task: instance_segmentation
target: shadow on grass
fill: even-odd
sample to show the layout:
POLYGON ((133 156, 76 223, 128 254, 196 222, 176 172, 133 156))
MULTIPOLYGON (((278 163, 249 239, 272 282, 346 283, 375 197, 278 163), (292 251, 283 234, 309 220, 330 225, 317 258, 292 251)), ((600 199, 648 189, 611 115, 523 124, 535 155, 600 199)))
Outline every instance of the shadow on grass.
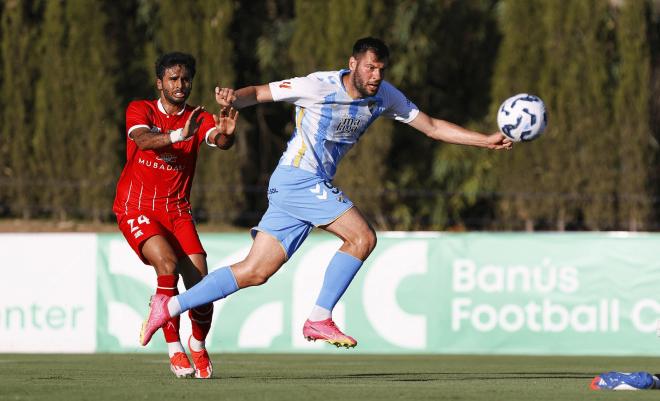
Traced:
MULTIPOLYGON (((404 373, 363 373, 347 374, 332 376, 332 380, 342 379, 365 380, 375 380, 397 382, 422 382, 445 381, 478 381, 509 380, 513 379, 518 380, 561 379, 577 379, 592 378, 596 375, 580 372, 514 372, 488 373, 474 372, 470 373, 460 372, 417 372, 413 373, 409 372, 404 373)), ((305 376, 227 376, 226 379, 251 379, 276 381, 280 380, 293 381, 297 380, 302 381, 328 380, 327 376, 320 376, 309 375, 305 376)))

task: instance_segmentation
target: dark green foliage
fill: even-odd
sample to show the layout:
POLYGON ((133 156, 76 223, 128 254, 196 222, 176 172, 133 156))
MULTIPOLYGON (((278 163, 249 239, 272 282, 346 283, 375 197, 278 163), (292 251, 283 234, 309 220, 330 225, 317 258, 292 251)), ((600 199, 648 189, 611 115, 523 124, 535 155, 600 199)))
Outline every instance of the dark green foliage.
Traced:
MULTIPOLYGON (((242 161, 241 154, 245 154, 246 143, 239 130, 236 134, 238 138, 234 147, 227 151, 222 151, 203 145, 193 188, 193 205, 203 211, 208 221, 216 223, 234 222, 244 208, 245 197, 241 174, 242 161)), ((235 87, 235 79, 233 49, 233 42, 227 37, 234 17, 234 3, 222 0, 211 1, 200 0, 199 5, 203 15, 201 20, 208 22, 199 24, 202 30, 200 37, 200 50, 196 54, 198 58, 198 74, 195 91, 200 100, 199 103, 205 106, 209 112, 216 114, 220 111, 215 99, 213 90, 217 86, 235 87)))
MULTIPOLYGON (((211 112, 218 112, 212 89, 218 84, 237 88, 327 70, 346 68, 354 39, 369 35, 386 39, 392 55, 387 77, 427 114, 487 133, 495 131, 495 109, 507 97, 519 92, 534 92, 546 101, 550 125, 543 137, 535 142, 517 145, 512 152, 497 152, 436 143, 406 126, 392 121, 378 121, 343 160, 336 181, 378 229, 543 229, 636 230, 657 228, 655 179, 659 152, 654 136, 658 134, 659 9, 649 0, 440 0, 369 1, 365 0, 258 0, 249 2, 226 0, 117 0, 109 3, 80 0, 4 0, 0 9, 1 35, 0 53, 3 125, 0 134, 0 213, 3 217, 110 220, 115 184, 125 160, 124 110, 130 99, 156 97, 153 63, 161 52, 179 50, 192 53, 199 63, 190 104, 202 104, 211 112)), ((193 207, 199 221, 252 225, 266 208, 265 185, 293 130, 293 107, 285 104, 269 104, 242 110, 235 148, 220 152, 203 144, 193 188, 193 207)))
POLYGON ((67 0, 66 5, 66 23, 68 27, 68 36, 64 52, 67 62, 65 87, 68 92, 69 99, 61 106, 67 109, 69 129, 63 132, 63 144, 68 147, 71 162, 69 166, 71 179, 79 185, 79 192, 70 200, 81 209, 74 211, 74 216, 91 218, 98 221, 111 215, 108 211, 114 194, 115 174, 120 164, 115 151, 120 143, 115 117, 119 106, 118 96, 116 92, 116 81, 121 78, 114 73, 117 69, 115 41, 106 42, 105 32, 108 21, 102 7, 102 3, 83 0, 67 0), (93 19, 93 24, 84 23, 93 19))
MULTIPOLYGON (((498 15, 503 37, 499 52, 493 81, 490 120, 496 122, 496 114, 500 104, 507 98, 517 93, 531 93, 542 97, 546 102, 550 100, 541 89, 540 80, 546 64, 544 48, 548 34, 544 28, 543 18, 549 13, 546 9, 546 2, 542 0, 512 0, 499 3, 498 15)), ((552 209, 540 195, 536 196, 535 192, 541 193, 547 190, 548 175, 557 174, 547 168, 548 163, 547 146, 555 126, 553 111, 550 107, 551 127, 539 141, 518 146, 512 151, 494 155, 495 169, 491 172, 500 193, 497 211, 502 227, 506 229, 531 229, 552 209)))
POLYGON ((38 63, 34 60, 33 51, 37 37, 37 26, 30 6, 18 0, 5 1, 2 13, 2 54, 6 56, 2 58, 2 92, 12 96, 4 98, 12 100, 3 104, 3 124, 0 133, 0 176, 6 190, 0 191, 0 202, 4 208, 9 208, 12 215, 28 219, 34 214, 33 205, 37 192, 33 185, 37 177, 35 173, 35 159, 29 156, 33 151, 30 133, 34 130, 33 108, 35 92, 33 82, 36 75, 38 63))
MULTIPOLYGON (((608 75, 608 66, 611 55, 607 53, 610 25, 607 3, 600 0, 575 0, 567 3, 567 14, 563 24, 564 41, 571 56, 564 65, 562 77, 559 89, 565 108, 569 111, 565 118, 567 130, 563 131, 560 140, 571 147, 564 155, 569 157, 569 163, 574 165, 575 172, 569 180, 569 193, 581 193, 582 201, 575 204, 584 218, 585 228, 600 230, 613 228, 616 219, 615 200, 616 176, 615 168, 617 160, 615 153, 611 151, 617 145, 612 128, 612 113, 607 111, 611 110, 610 100, 612 95, 613 83, 608 75)), ((572 218, 574 222, 578 214, 573 214, 572 218)), ((563 181, 567 178, 564 171, 563 181)))
POLYGON ((628 1, 619 10, 617 33, 617 47, 619 58, 615 71, 618 84, 614 97, 614 115, 618 146, 617 191, 619 208, 619 226, 624 229, 633 230, 644 229, 653 205, 651 201, 651 185, 649 181, 653 140, 650 127, 650 103, 651 91, 649 86, 650 78, 650 53, 647 35, 647 27, 648 3, 641 1, 628 1))
POLYGON ((648 181, 650 131, 648 127, 648 103, 649 65, 645 23, 647 2, 641 1, 622 2, 620 9, 603 0, 584 0, 566 1, 561 8, 553 2, 508 0, 501 3, 500 25, 504 34, 493 87, 493 112, 503 99, 517 92, 529 92, 539 95, 545 100, 549 118, 549 127, 543 137, 534 143, 520 145, 512 152, 496 155, 496 175, 501 194, 498 207, 503 228, 516 229, 640 229, 648 216, 650 200, 648 181))
MULTIPOLYGON (((572 125, 572 118, 583 118, 571 109, 574 97, 582 97, 575 86, 581 84, 574 79, 568 82, 569 67, 574 57, 573 51, 583 51, 571 46, 573 39, 569 32, 571 26, 565 22, 568 18, 568 7, 548 7, 541 19, 546 38, 543 43, 543 50, 548 56, 540 72, 539 93, 545 101, 549 122, 548 130, 537 146, 550 149, 544 152, 544 160, 541 165, 541 181, 544 189, 531 199, 545 206, 539 217, 544 217, 550 229, 564 230, 569 222, 581 220, 580 205, 584 199, 581 194, 582 187, 579 158, 583 146, 576 138, 585 134, 576 130, 572 125), (580 192, 573 192, 579 187, 580 192)), ((580 66, 573 66, 573 73, 579 72, 580 66)))
MULTIPOLYGON (((73 210, 68 206, 77 204, 77 188, 72 176, 74 172, 70 167, 73 163, 75 152, 72 148, 78 147, 81 133, 71 132, 77 116, 72 112, 71 103, 75 101, 75 95, 72 91, 74 66, 67 62, 65 51, 67 47, 67 23, 65 3, 60 1, 48 1, 46 5, 36 54, 41 54, 39 78, 36 82, 36 92, 34 122, 35 127, 32 136, 32 144, 35 166, 36 202, 43 207, 42 211, 62 220, 71 217, 73 210)), ((28 131, 23 135, 31 135, 28 131)))
POLYGON ((33 174, 32 186, 34 199, 39 206, 36 212, 54 216, 60 219, 77 218, 99 220, 108 218, 114 192, 114 177, 118 168, 116 149, 119 143, 116 118, 118 106, 115 83, 117 78, 114 73, 116 61, 113 42, 105 43, 105 28, 107 21, 99 3, 79 0, 65 2, 53 1, 46 2, 41 29, 40 41, 35 43, 36 54, 41 54, 34 105, 33 128, 20 134, 32 140, 27 154, 35 157, 26 159, 32 164, 25 170, 33 174), (84 23, 93 20, 93 24, 84 23))
MULTIPOLYGON (((499 39, 493 14, 495 1, 412 1, 398 3, 393 15, 392 28, 386 36, 392 47, 393 57, 390 80, 401 88, 421 110, 434 117, 473 127, 485 114, 489 105, 490 80, 499 39)), ((463 229, 467 227, 483 227, 489 223, 488 210, 491 206, 483 203, 483 195, 489 196, 492 189, 488 177, 491 164, 489 152, 479 149, 471 149, 436 143, 406 126, 395 124, 392 148, 398 150, 389 156, 391 168, 386 175, 390 192, 387 198, 394 217, 392 226, 401 229, 463 229)), ((493 122, 479 125, 483 132, 493 132, 497 129, 493 122)))

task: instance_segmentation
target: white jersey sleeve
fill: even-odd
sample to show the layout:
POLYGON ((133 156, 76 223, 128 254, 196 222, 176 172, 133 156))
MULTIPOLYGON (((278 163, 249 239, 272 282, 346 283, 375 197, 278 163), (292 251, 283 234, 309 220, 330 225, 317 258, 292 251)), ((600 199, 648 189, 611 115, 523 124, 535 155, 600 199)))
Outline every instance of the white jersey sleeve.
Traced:
POLYGON ((307 107, 317 102, 322 91, 322 83, 316 79, 308 77, 297 77, 288 79, 269 83, 269 87, 274 102, 281 101, 291 103, 297 106, 307 107))
POLYGON ((384 98, 385 111, 380 115, 403 123, 409 123, 418 115, 419 111, 418 107, 413 103, 399 90, 388 82, 384 81, 382 84, 382 94, 384 98))

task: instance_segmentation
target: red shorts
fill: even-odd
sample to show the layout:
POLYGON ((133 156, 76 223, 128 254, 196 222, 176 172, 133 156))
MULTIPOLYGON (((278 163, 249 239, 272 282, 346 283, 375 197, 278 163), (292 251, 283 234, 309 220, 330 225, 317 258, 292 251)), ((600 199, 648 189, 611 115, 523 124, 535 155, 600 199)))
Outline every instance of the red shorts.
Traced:
POLYGON ((137 212, 117 215, 118 224, 119 228, 131 247, 145 264, 150 264, 142 253, 142 246, 146 240, 156 235, 162 235, 172 247, 178 259, 194 254, 206 254, 200 241, 193 218, 190 214, 183 214, 154 211, 137 212))

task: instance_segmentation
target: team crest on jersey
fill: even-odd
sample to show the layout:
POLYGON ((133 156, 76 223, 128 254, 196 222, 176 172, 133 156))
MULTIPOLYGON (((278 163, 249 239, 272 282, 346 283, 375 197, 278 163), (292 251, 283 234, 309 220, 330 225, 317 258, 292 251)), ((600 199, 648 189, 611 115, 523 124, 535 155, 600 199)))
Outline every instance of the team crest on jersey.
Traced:
POLYGON ((287 89, 291 89, 291 82, 289 81, 283 81, 279 84, 279 88, 287 89))
POLYGON ((371 114, 374 114, 378 106, 378 102, 373 100, 369 100, 367 104, 369 110, 371 114))
POLYGON ((173 154, 169 153, 161 153, 163 154, 159 154, 156 158, 168 164, 172 164, 177 161, 177 156, 173 154))

